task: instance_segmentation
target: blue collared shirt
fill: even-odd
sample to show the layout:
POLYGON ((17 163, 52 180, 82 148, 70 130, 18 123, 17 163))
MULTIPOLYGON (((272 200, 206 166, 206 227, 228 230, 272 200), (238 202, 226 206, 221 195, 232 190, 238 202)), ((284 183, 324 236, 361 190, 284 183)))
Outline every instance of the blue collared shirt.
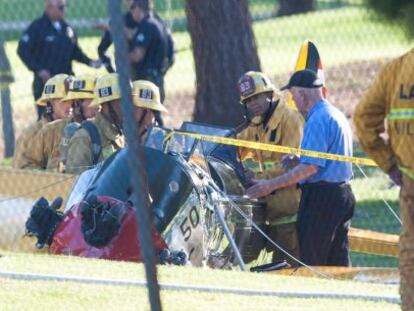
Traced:
MULTIPOLYGON (((308 114, 304 129, 304 133, 301 145, 301 149, 348 156, 352 156, 353 152, 352 139, 352 132, 348 121, 343 113, 328 102, 324 100, 320 100, 314 106, 308 114)), ((317 165, 319 169, 316 174, 300 182, 301 184, 306 183, 313 183, 321 181, 330 182, 347 182, 353 177, 352 164, 347 162, 329 160, 305 156, 301 156, 300 163, 317 165)))

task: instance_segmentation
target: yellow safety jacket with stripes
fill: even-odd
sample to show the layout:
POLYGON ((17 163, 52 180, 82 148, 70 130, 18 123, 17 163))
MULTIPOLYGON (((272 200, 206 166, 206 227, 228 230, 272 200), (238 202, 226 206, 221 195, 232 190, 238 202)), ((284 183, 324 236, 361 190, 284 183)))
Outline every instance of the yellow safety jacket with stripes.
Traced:
MULTIPOLYGON (((251 126, 239 134, 238 138, 246 140, 298 148, 302 139, 304 121, 300 113, 288 107, 287 103, 287 99, 282 97, 279 102, 276 108, 265 125, 251 126)), ((271 225, 290 223, 295 221, 300 199, 300 191, 294 186, 276 191, 275 194, 266 197, 267 209, 267 219, 271 225)), ((266 151, 244 148, 239 148, 239 153, 241 160, 245 163, 250 160, 256 167, 255 172, 255 178, 260 179, 271 179, 283 174, 283 172, 280 161, 284 154, 270 151, 266 151)))
POLYGON ((384 171, 388 172, 394 165, 398 165, 404 174, 414 179, 414 48, 411 51, 385 65, 381 70, 375 81, 358 105, 354 114, 354 122, 361 146, 368 156, 372 158, 384 171))

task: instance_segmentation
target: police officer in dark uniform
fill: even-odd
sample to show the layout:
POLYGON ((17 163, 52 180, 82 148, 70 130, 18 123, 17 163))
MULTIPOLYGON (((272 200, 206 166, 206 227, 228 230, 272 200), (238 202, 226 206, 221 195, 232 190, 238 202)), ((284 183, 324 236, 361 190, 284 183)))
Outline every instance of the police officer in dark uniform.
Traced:
MULTIPOLYGON (((109 25, 105 24, 101 24, 96 27, 104 31, 101 41, 98 47, 98 53, 99 57, 103 64, 106 68, 109 73, 113 73, 115 71, 112 65, 110 57, 108 54, 108 50, 112 43, 112 37, 110 31, 109 25)), ((126 35, 128 41, 130 41, 135 35, 138 30, 139 25, 138 21, 134 19, 134 17, 131 12, 132 8, 133 0, 128 0, 128 8, 130 9, 124 16, 124 28, 126 35)))
MULTIPOLYGON (((162 103, 165 97, 164 84, 164 75, 168 69, 172 64, 174 60, 174 49, 171 35, 159 17, 156 17, 153 13, 151 0, 133 0, 130 9, 132 16, 140 23, 137 32, 130 42, 130 51, 129 55, 132 65, 131 80, 147 80, 153 82, 159 87, 161 96, 162 103)), ((162 127, 163 123, 159 114, 156 114, 156 120, 162 127)))
MULTIPOLYGON (((33 90, 35 101, 41 96, 44 84, 50 77, 60 73, 73 74, 71 60, 75 60, 95 68, 100 67, 100 61, 95 61, 86 56, 78 45, 76 35, 72 27, 67 24, 64 18, 66 7, 66 0, 45 0, 45 11, 42 17, 35 20, 24 32, 18 44, 18 54, 27 67, 34 72, 33 90)), ((38 117, 40 118, 43 111, 38 108, 38 117)))

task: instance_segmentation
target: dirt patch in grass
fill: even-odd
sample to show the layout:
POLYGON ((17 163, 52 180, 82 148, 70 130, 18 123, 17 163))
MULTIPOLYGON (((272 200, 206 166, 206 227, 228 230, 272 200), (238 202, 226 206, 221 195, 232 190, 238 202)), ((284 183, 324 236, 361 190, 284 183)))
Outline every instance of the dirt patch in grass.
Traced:
MULTIPOLYGON (((352 118, 353 111, 361 98, 368 88, 373 82, 381 67, 387 60, 384 59, 372 61, 361 61, 335 66, 328 67, 324 70, 327 87, 329 101, 343 111, 348 118, 352 118)), ((179 127, 183 121, 191 120, 194 109, 194 93, 178 93, 174 94, 167 99, 165 104, 169 110, 169 114, 165 116, 165 122, 168 127, 179 127)), ((290 74, 287 73, 271 77, 277 87, 283 85, 288 81, 290 74)))
MULTIPOLYGON (((329 101, 343 111, 348 118, 352 118, 353 111, 361 98, 368 88, 373 82, 381 67, 387 60, 366 61, 361 61, 325 68, 325 76, 327 87, 329 101)), ((191 120, 194 109, 194 93, 176 93, 166 100, 166 105, 169 110, 169 114, 165 116, 166 125, 170 127, 179 127, 183 121, 191 120)), ((287 73, 271 77, 277 87, 283 85, 288 81, 290 74, 287 73)))

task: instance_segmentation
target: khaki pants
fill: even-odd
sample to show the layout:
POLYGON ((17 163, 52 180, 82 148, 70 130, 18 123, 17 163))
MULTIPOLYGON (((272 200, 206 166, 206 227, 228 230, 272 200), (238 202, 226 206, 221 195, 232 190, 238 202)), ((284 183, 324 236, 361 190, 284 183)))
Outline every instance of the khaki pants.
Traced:
POLYGON ((407 311, 414 311, 414 181, 404 175, 403 184, 400 194, 400 202, 402 219, 403 225, 400 240, 400 276, 401 280, 400 287, 400 292, 402 304, 402 310, 407 311))

